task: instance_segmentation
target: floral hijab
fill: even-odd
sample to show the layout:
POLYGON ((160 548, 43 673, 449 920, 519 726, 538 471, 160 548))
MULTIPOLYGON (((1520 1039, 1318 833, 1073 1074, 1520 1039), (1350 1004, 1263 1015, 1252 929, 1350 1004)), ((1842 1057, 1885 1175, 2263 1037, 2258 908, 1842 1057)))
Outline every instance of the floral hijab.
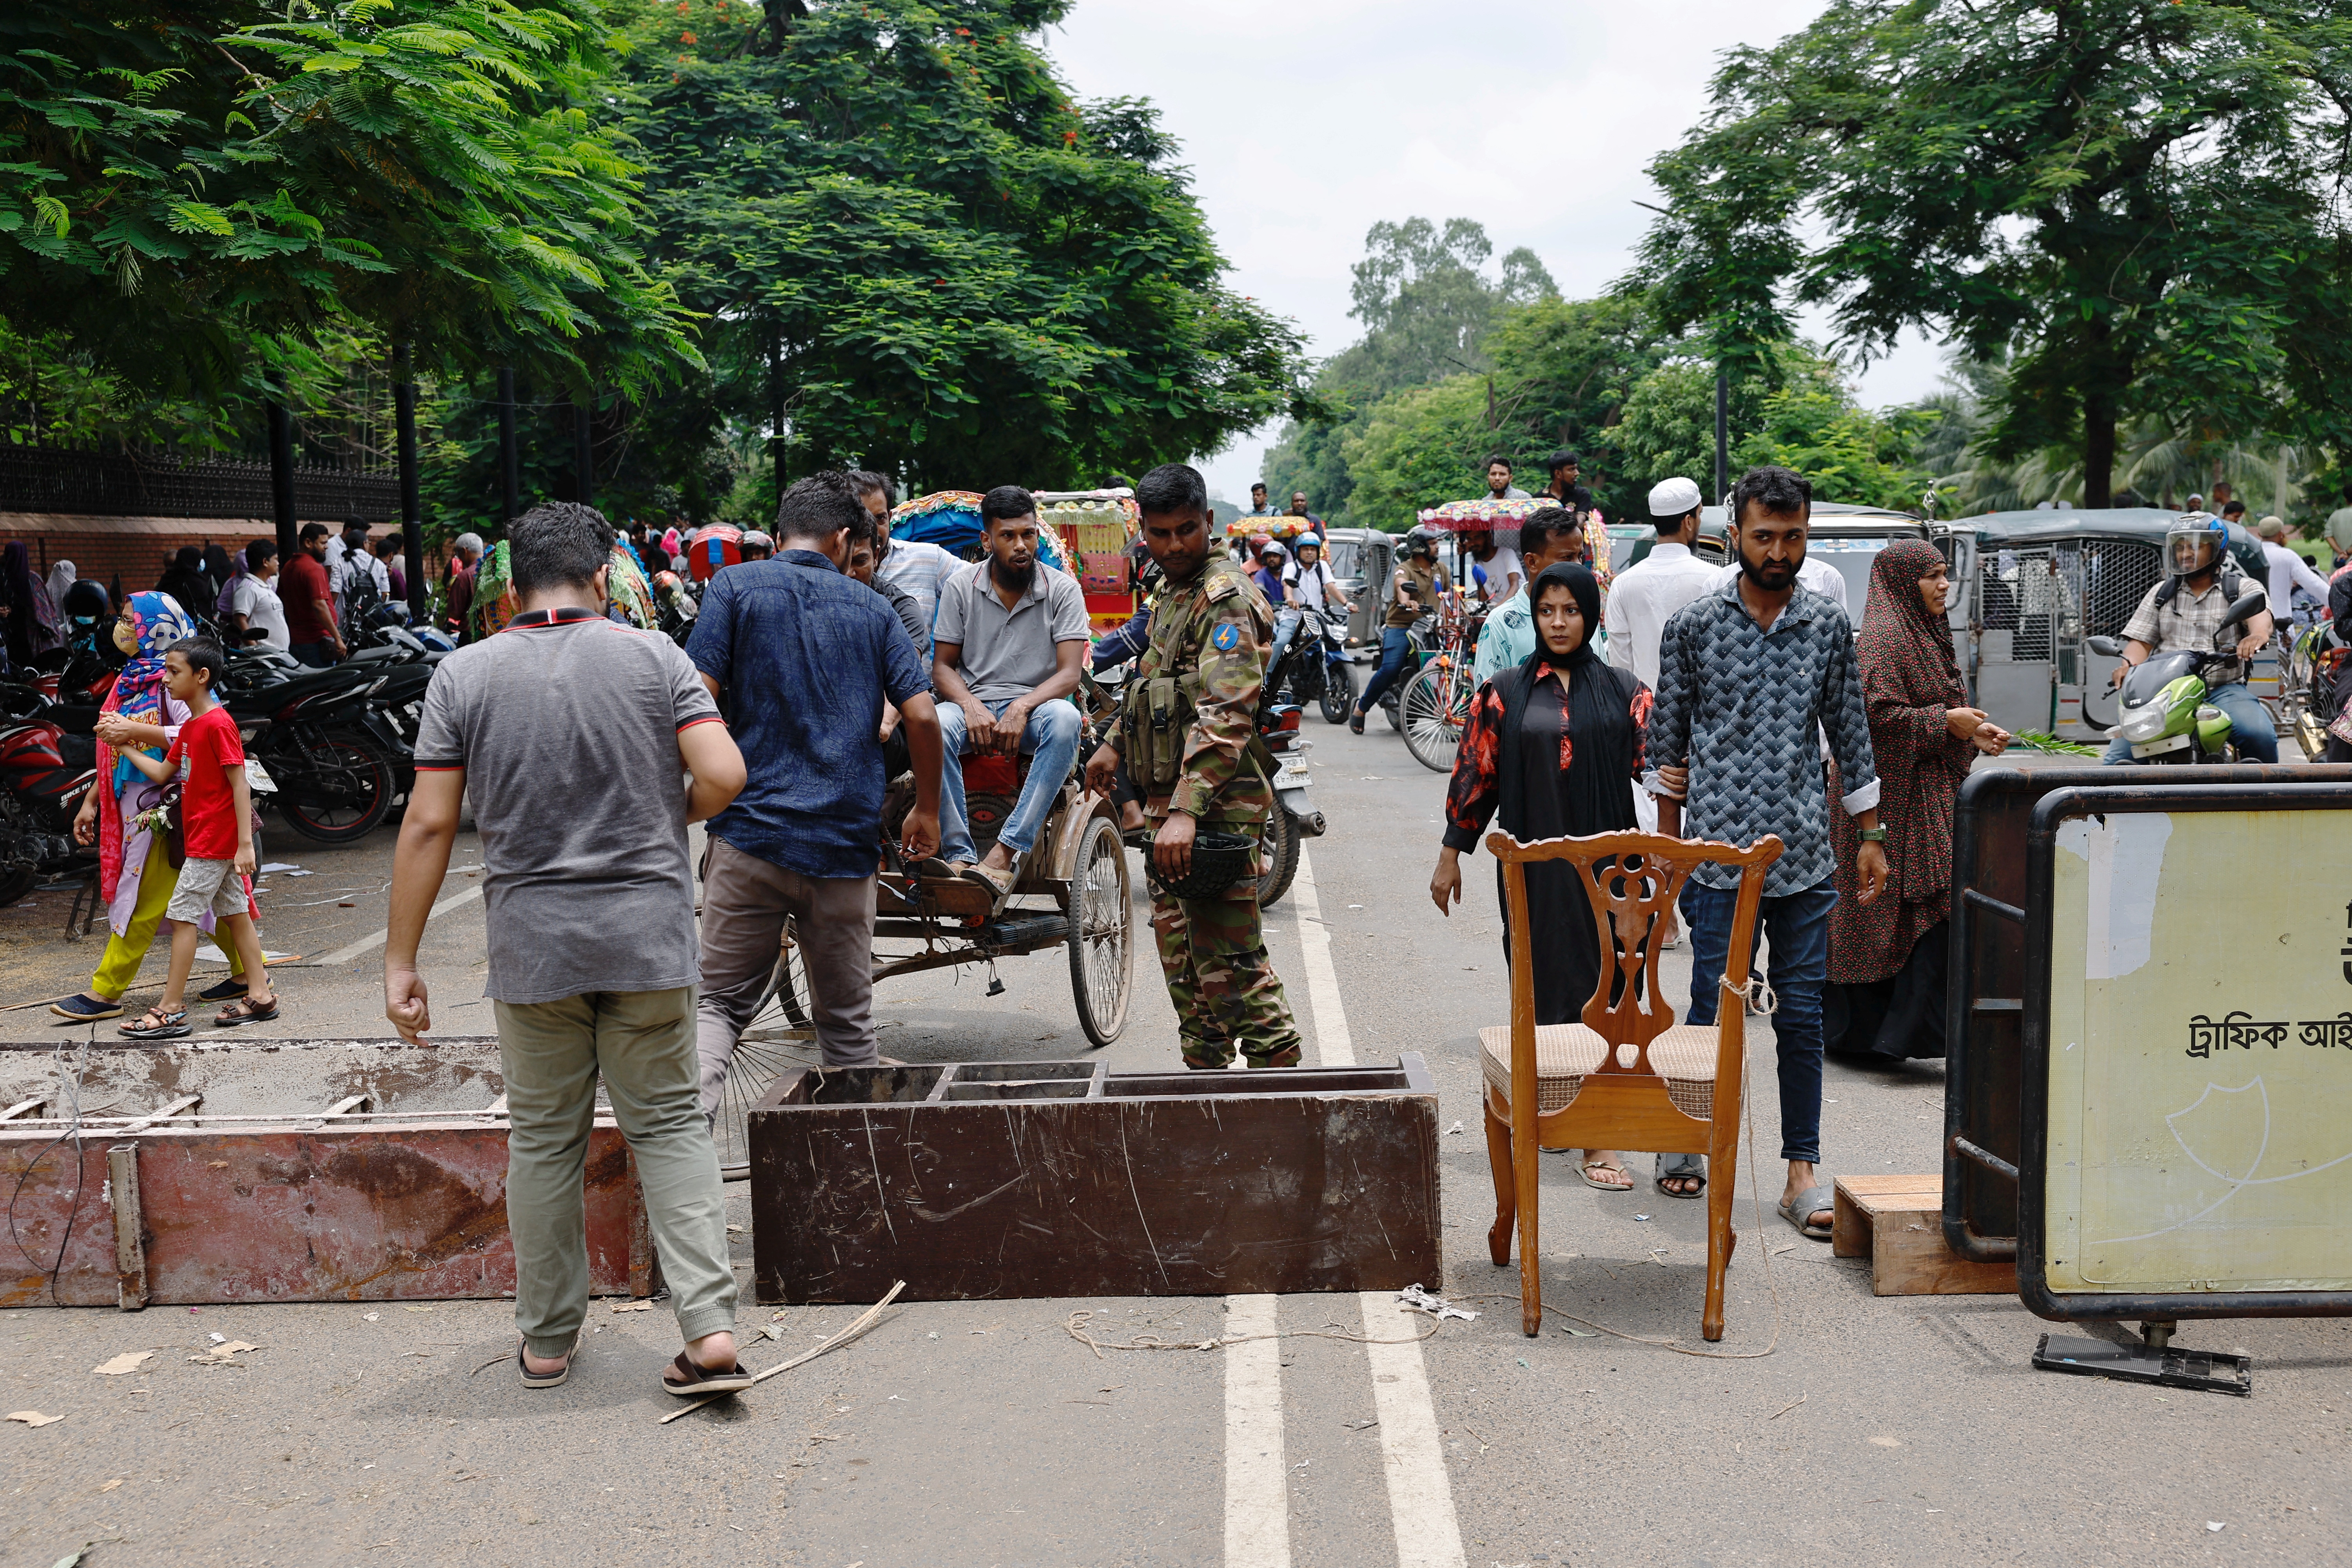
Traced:
POLYGON ((1900 707, 1964 706, 1968 697, 1957 666, 1953 636, 1948 618, 1928 615, 1917 584, 1945 562, 1939 551, 1924 540, 1902 539, 1891 542, 1874 558, 1857 651, 1868 702, 1891 702, 1900 707))
MULTIPOLYGON (((122 615, 131 622, 135 650, 117 677, 100 711, 119 713, 131 721, 163 726, 165 722, 164 653, 173 643, 194 635, 193 622, 173 595, 155 590, 130 595, 122 615)), ((108 787, 99 789, 101 896, 112 901, 124 864, 124 823, 121 797, 125 789, 149 781, 126 760, 116 758, 108 787)), ((161 754, 148 747, 150 756, 161 754)))

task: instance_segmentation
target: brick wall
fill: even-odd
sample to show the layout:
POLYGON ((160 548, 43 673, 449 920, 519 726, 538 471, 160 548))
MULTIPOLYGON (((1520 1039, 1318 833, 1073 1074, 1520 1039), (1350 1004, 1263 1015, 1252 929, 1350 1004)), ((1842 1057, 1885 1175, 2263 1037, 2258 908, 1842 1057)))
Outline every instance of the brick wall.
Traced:
MULTIPOLYGON (((50 567, 60 559, 75 562, 78 577, 110 587, 118 576, 126 594, 153 588, 178 548, 217 543, 234 554, 257 539, 275 540, 275 527, 269 521, 163 518, 103 518, 71 515, 0 512, 0 546, 18 540, 26 544, 37 574, 45 578, 50 567)), ((427 550, 427 580, 437 584, 444 576, 446 552, 427 550)), ((332 528, 340 531, 340 519, 320 519, 332 528)))

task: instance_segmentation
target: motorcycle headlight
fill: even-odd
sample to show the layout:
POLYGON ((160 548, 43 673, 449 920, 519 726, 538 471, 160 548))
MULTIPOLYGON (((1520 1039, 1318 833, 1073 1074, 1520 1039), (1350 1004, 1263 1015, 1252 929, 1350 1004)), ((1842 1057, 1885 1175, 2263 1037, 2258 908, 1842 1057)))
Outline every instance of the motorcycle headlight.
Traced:
POLYGON ((2168 710, 2161 705, 2152 704, 2147 707, 2126 716, 2117 726, 2118 731, 2126 741, 2142 743, 2158 739, 2162 735, 2168 722, 2168 710))

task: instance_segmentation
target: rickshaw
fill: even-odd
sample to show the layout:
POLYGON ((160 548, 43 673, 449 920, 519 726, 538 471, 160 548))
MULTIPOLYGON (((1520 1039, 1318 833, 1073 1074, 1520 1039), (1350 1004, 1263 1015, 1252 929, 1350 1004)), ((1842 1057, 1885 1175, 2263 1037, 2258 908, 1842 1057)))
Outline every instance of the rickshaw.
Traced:
MULTIPOLYGON (((980 882, 917 879, 902 866, 895 845, 916 797, 912 774, 901 773, 886 791, 873 965, 876 982, 929 970, 976 964, 989 968, 992 996, 1005 990, 993 973, 997 962, 1058 949, 1066 955, 1080 1027, 1092 1047, 1105 1047, 1121 1034, 1128 1011, 1133 963, 1129 870, 1116 809, 1108 797, 1086 790, 1082 767, 1065 782, 1019 880, 1003 907, 992 912, 992 892, 980 882)), ((806 981, 789 921, 765 994, 736 1050, 714 1130, 724 1176, 736 1181, 750 1174, 745 1116, 780 1073, 808 1068, 814 1043, 806 981)), ((964 759, 967 815, 976 850, 985 854, 1013 807, 1030 759, 989 755, 964 759)), ((950 491, 906 504, 894 516, 894 537, 926 537, 954 549, 948 537, 978 538, 977 494, 950 491)), ((1094 735, 1111 710, 1110 698, 1089 676, 1074 697, 1094 735)), ((1059 568, 1066 558, 1065 544, 1044 529, 1040 553, 1059 568)))

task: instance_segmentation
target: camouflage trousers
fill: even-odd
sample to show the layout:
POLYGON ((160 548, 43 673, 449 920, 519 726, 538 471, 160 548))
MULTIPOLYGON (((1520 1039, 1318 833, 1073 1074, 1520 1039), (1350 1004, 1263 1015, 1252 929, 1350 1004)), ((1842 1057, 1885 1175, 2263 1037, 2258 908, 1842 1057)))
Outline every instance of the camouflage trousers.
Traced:
POLYGON ((1255 879, 1244 878, 1219 898, 1179 900, 1152 884, 1152 925, 1161 966, 1177 1017, 1183 1061, 1188 1068, 1211 1070, 1230 1066, 1236 1050, 1250 1068, 1298 1066, 1302 1042, 1264 942, 1255 879))

